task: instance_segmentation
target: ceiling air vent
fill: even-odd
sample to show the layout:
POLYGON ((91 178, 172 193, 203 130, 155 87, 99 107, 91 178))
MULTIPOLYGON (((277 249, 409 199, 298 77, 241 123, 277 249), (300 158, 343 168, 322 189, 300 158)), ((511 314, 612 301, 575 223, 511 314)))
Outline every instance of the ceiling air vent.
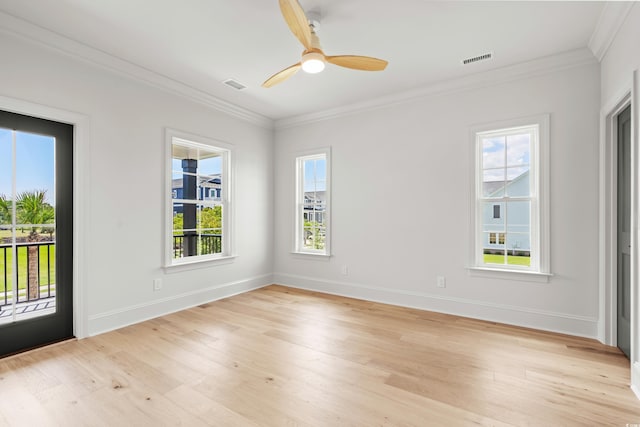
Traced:
POLYGON ((224 84, 237 90, 241 90, 246 89, 246 86, 237 81, 233 79, 228 79, 222 82, 224 83, 224 84))
POLYGON ((494 53, 491 52, 469 58, 461 60, 462 65, 466 65, 474 63, 488 60, 492 59, 493 54, 494 53))

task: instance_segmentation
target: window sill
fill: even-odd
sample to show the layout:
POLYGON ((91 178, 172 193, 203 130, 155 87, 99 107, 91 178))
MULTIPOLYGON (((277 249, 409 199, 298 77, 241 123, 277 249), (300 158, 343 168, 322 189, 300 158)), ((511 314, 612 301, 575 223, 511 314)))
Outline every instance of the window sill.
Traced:
POLYGON ((165 273, 173 273, 187 271, 195 269, 206 268, 212 267, 218 265, 224 265, 232 263, 238 255, 230 255, 228 256, 223 256, 214 258, 206 259, 184 261, 176 264, 166 265, 164 268, 165 273))
POLYGON ((553 274, 551 273, 546 273, 529 271, 501 269, 484 267, 467 267, 469 275, 473 277, 493 278, 511 280, 528 281, 542 283, 548 283, 553 274))
POLYGON ((328 254, 319 253, 305 252, 291 252, 291 255, 296 258, 303 259, 321 261, 329 261, 332 255, 328 254))

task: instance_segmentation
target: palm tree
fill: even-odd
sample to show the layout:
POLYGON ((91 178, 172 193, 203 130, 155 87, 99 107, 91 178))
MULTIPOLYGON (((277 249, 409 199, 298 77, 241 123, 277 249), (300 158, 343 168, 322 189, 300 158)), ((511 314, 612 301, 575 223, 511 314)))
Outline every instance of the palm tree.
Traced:
POLYGON ((4 194, 0 194, 0 224, 7 224, 11 223, 11 214, 12 206, 11 201, 8 200, 4 194))
MULTIPOLYGON (((55 211, 53 207, 46 202, 46 190, 35 190, 33 191, 26 191, 19 194, 16 203, 17 223, 27 225, 31 230, 27 239, 28 242, 33 243, 38 242, 40 238, 39 230, 42 231, 42 225, 54 223, 55 216, 55 211)), ((28 291, 29 299, 38 299, 39 289, 38 264, 39 260, 38 254, 39 250, 39 245, 28 246, 28 291)))
MULTIPOLYGON (((5 224, 11 224, 12 220, 12 203, 4 194, 0 194, 0 225, 5 224)), ((7 237, 0 237, 0 244, 7 243, 12 239, 7 237)))

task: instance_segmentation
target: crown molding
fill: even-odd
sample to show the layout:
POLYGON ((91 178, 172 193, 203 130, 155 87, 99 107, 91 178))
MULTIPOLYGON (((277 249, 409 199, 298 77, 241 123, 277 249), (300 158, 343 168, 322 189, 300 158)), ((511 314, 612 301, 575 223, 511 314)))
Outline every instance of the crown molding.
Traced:
POLYGON ((21 38, 49 49, 117 73, 126 77, 131 78, 164 91, 190 100, 224 113, 228 115, 267 129, 273 129, 273 120, 261 115, 218 98, 208 93, 151 70, 145 68, 54 32, 4 12, 0 12, 0 32, 21 38))
POLYGON ((277 130, 300 126, 322 121, 405 103, 422 98, 483 88, 554 72, 576 67, 598 64, 590 50, 583 48, 551 56, 541 58, 513 65, 440 82, 392 95, 323 111, 277 120, 274 125, 277 130))
POLYGON ((615 2, 606 2, 602 10, 593 33, 587 45, 599 62, 603 59, 633 6, 635 2, 623 1, 617 1, 615 2))

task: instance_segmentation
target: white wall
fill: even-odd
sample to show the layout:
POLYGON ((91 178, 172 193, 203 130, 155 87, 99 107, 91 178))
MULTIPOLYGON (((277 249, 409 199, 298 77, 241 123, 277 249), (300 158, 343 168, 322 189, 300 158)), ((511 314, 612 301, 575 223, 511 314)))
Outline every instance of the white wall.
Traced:
POLYGON ((16 38, 3 35, 0 39, 0 57, 4 58, 0 70, 0 95, 88 115, 89 137, 79 142, 86 157, 77 159, 85 173, 79 177, 83 190, 76 201, 87 207, 82 218, 77 218, 83 231, 81 250, 84 263, 80 267, 84 281, 79 284, 85 297, 84 318, 79 320, 88 334, 94 334, 227 295, 271 283, 272 262, 273 164, 273 132, 147 85, 16 38), (236 251, 238 256, 233 263, 185 272, 165 274, 162 268, 163 252, 164 130, 165 126, 223 141, 235 145, 236 171, 236 251), (163 278, 164 286, 160 292, 152 292, 153 278, 163 278))
POLYGON ((591 337, 596 337, 598 316, 598 192, 599 68, 595 60, 590 64, 499 85, 454 93, 428 96, 384 108, 293 127, 276 130, 275 190, 275 282, 334 293, 591 337), (473 125, 533 115, 551 113, 551 265, 554 276, 548 283, 470 277, 467 273, 469 236, 469 169, 471 152, 468 129, 473 125), (326 262, 291 255, 294 176, 292 156, 295 151, 328 145, 332 147, 333 174, 332 213, 332 258, 326 262), (436 275, 446 276, 446 289, 436 288, 436 275), (342 265, 348 266, 348 276, 340 274, 342 265))
MULTIPOLYGON (((636 3, 632 7, 626 19, 604 57, 601 63, 601 105, 603 118, 612 113, 611 109, 628 93, 632 90, 634 70, 636 73, 636 81, 640 76, 640 6, 636 3)), ((632 387, 640 398, 640 318, 639 314, 640 304, 640 286, 638 282, 640 261, 640 252, 636 249, 634 262, 635 268, 635 275, 633 275, 631 309, 632 307, 631 346, 632 376, 632 387)), ((638 109, 640 102, 637 98, 640 94, 636 88, 633 117, 634 125, 634 138, 633 142, 635 149, 634 165, 636 169, 635 196, 638 201, 638 178, 639 174, 638 167, 638 147, 640 147, 640 137, 638 133, 640 117, 638 109)), ((636 227, 640 223, 636 204, 635 221, 636 227)), ((604 134, 602 144, 609 144, 604 134)), ((603 286, 614 286, 604 281, 603 286)), ((636 238, 640 231, 636 228, 636 238)), ((606 289, 602 289, 605 294, 606 289)))

